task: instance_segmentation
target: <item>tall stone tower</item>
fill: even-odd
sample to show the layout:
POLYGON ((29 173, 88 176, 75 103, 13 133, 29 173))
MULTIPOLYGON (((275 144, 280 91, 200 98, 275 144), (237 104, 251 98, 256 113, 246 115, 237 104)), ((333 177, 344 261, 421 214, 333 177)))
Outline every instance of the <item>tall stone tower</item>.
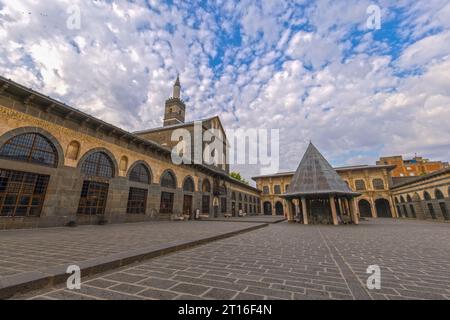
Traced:
POLYGON ((173 93, 172 97, 165 101, 165 112, 163 126, 168 126, 183 123, 185 122, 185 103, 181 99, 181 88, 180 81, 178 76, 175 83, 173 87, 173 93))

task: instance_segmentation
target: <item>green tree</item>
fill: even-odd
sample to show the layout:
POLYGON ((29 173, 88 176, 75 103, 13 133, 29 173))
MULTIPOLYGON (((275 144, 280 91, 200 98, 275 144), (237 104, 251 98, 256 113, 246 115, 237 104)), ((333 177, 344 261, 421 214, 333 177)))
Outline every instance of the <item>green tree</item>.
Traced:
POLYGON ((231 172, 230 175, 232 177, 235 179, 240 181, 245 184, 249 185, 249 182, 242 178, 239 172, 231 172))

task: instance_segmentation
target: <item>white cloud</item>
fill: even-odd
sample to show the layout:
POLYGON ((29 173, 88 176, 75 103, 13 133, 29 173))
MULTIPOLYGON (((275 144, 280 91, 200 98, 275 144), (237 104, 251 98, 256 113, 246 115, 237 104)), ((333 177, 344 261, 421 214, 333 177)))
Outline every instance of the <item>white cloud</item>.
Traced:
MULTIPOLYGON (((51 3, 26 0, 0 0, 0 73, 128 130, 140 130, 161 125, 164 101, 171 93, 171 87, 177 73, 181 74, 183 96, 188 106, 188 120, 219 114, 227 128, 281 128, 282 170, 295 169, 310 138, 332 160, 354 164, 359 161, 373 163, 378 154, 416 153, 444 160, 450 159, 450 114, 449 109, 450 85, 449 33, 450 7, 447 1, 419 2, 404 0, 395 4, 386 0, 378 1, 383 10, 382 27, 392 19, 399 19, 396 9, 406 12, 396 29, 383 32, 399 39, 399 46, 365 29, 366 10, 371 1, 281 1, 218 1, 201 8, 183 2, 172 6, 156 1, 143 1, 97 2, 78 1, 82 15, 81 30, 67 30, 66 23, 68 0, 51 3), (412 68, 420 68, 421 74, 404 73, 412 68)), ((246 177, 257 173, 257 167, 240 167, 246 177)))

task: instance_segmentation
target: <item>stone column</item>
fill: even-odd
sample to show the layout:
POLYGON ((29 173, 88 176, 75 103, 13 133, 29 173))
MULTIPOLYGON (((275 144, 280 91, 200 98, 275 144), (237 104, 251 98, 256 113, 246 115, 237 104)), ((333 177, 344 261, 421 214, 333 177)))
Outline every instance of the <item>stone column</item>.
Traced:
POLYGON ((374 203, 373 196, 371 196, 370 201, 371 209, 372 213, 372 217, 374 218, 378 218, 376 210, 376 207, 374 203))
POLYGON ((287 205, 288 221, 288 222, 292 222, 295 221, 295 214, 296 213, 292 212, 292 200, 290 199, 286 199, 287 205))
POLYGON ((308 215, 306 202, 306 198, 304 197, 301 198, 302 206, 303 220, 305 225, 308 225, 308 215))
POLYGON ((331 210, 333 222, 334 225, 338 225, 337 213, 336 212, 335 198, 334 196, 330 196, 330 198, 329 198, 331 210))
MULTIPOLYGON (((396 205, 395 207, 393 204, 394 201, 393 201, 392 197, 389 197, 389 204, 391 212, 392 217, 394 218, 398 218, 399 216, 396 209, 396 205)), ((417 217, 417 213, 416 211, 416 215, 417 217)))
POLYGON ((353 220, 353 221, 357 226, 359 223, 359 219, 356 204, 356 202, 354 198, 351 198, 349 205, 350 206, 350 210, 353 220))

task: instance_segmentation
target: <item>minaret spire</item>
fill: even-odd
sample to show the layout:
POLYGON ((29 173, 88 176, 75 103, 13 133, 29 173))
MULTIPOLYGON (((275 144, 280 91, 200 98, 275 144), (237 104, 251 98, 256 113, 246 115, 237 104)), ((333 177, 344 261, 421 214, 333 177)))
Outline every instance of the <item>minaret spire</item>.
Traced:
POLYGON ((181 95, 181 86, 179 76, 179 74, 178 73, 176 81, 173 87, 173 98, 175 98, 180 99, 181 95))
POLYGON ((164 121, 162 125, 167 126, 183 123, 185 122, 185 110, 186 108, 184 103, 181 98, 181 87, 179 75, 178 75, 176 80, 173 86, 173 90, 172 97, 166 100, 165 107, 164 121))

